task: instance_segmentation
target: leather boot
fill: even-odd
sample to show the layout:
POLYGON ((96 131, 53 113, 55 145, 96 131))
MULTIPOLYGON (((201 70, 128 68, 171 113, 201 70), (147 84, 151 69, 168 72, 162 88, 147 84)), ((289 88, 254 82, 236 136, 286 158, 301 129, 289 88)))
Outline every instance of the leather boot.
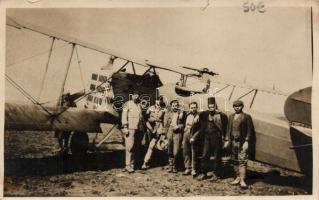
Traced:
POLYGON ((246 189, 248 187, 245 181, 246 177, 246 166, 240 166, 239 170, 240 178, 240 187, 244 189, 246 189))
POLYGON ((207 179, 208 178, 207 173, 203 172, 205 173, 200 174, 197 178, 197 180, 201 181, 207 179))
POLYGON ((230 182, 231 185, 236 185, 240 183, 240 177, 236 177, 234 181, 230 182))
POLYGON ((191 170, 190 169, 186 169, 183 173, 184 176, 191 175, 191 170))
POLYGON ((169 165, 167 171, 167 172, 172 173, 173 171, 173 167, 174 169, 173 165, 174 167, 173 158, 169 158, 169 165))
POLYGON ((172 168, 172 173, 178 173, 177 169, 176 169, 174 165, 172 168))

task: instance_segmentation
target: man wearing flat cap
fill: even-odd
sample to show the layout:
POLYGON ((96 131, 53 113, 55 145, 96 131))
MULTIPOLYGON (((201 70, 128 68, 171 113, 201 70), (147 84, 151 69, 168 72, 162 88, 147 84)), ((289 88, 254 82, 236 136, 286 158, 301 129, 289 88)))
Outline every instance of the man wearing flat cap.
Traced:
POLYGON ((208 178, 207 174, 209 170, 209 161, 211 156, 214 155, 214 162, 211 180, 216 180, 220 171, 221 157, 223 142, 223 138, 226 132, 228 119, 227 120, 227 115, 217 110, 217 105, 214 97, 208 97, 208 110, 203 112, 202 113, 200 118, 201 124, 200 134, 203 139, 203 143, 202 166, 202 174, 198 178, 199 180, 203 180, 208 178))
POLYGON ((164 127, 166 134, 167 132, 168 144, 168 149, 169 165, 168 172, 173 173, 177 173, 176 165, 177 157, 180 151, 181 151, 182 141, 183 137, 184 123, 186 115, 180 108, 179 101, 177 100, 172 100, 170 103, 171 108, 170 111, 165 114, 164 119, 164 127))
POLYGON ((231 145, 232 153, 232 157, 234 169, 236 176, 235 180, 230 183, 234 185, 240 184, 241 188, 247 188, 247 184, 245 183, 247 163, 248 159, 248 148, 250 139, 253 133, 253 124, 252 119, 250 115, 243 112, 244 103, 239 100, 233 101, 233 107, 236 112, 229 116, 229 121, 226 134, 224 147, 226 148, 231 145))
POLYGON ((142 109, 138 101, 139 96, 139 92, 135 90, 134 90, 132 94, 130 96, 132 99, 126 102, 123 107, 122 116, 122 125, 123 127, 122 132, 124 133, 125 147, 125 160, 126 168, 124 169, 130 173, 134 172, 134 165, 136 152, 138 149, 138 139, 141 135, 143 123, 142 109))

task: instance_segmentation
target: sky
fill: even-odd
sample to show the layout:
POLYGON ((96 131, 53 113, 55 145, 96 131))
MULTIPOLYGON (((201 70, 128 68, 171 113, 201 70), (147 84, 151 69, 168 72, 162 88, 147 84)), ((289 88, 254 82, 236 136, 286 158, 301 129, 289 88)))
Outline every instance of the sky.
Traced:
MULTIPOLYGON (((198 8, 137 8, 71 9, 7 9, 7 16, 37 25, 99 46, 124 57, 141 62, 147 59, 157 65, 180 70, 179 66, 187 66, 197 68, 207 67, 220 74, 217 79, 243 82, 258 87, 275 88, 289 94, 297 90, 311 85, 312 81, 310 18, 310 9, 298 7, 269 7, 265 13, 252 12, 246 13, 239 7, 210 7, 203 11, 198 8)), ((39 97, 42 80, 51 42, 49 37, 26 30, 20 30, 6 26, 6 73, 32 95, 39 97)), ((81 67, 79 68, 76 54, 73 55, 71 66, 65 87, 67 91, 74 92, 88 86, 91 74, 107 63, 109 56, 80 47, 76 47, 81 67)), ((56 40, 41 94, 41 102, 55 102, 59 94, 72 45, 56 40)), ((262 112, 269 112, 282 113, 285 97, 259 93, 254 108, 262 112)), ((6 82, 6 101, 27 101, 24 97, 6 82)), ((159 71, 163 84, 175 83, 180 77, 176 74, 159 71)), ((239 97, 244 90, 237 90, 235 96, 239 97)), ((118 66, 122 63, 117 61, 118 66)))

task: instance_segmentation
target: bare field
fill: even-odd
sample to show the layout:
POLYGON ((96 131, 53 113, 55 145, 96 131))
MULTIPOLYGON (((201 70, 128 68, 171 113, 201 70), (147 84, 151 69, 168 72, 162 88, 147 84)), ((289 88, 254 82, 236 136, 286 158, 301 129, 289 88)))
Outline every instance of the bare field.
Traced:
MULTIPOLYGON (((213 182, 208 180, 202 181, 196 180, 189 176, 185 177, 182 173, 170 174, 165 171, 165 161, 159 161, 155 159, 155 167, 146 171, 138 170, 132 175, 122 171, 124 164, 124 151, 119 148, 116 150, 110 150, 111 146, 119 146, 120 139, 116 134, 107 141, 108 144, 103 146, 101 151, 94 153, 89 153, 88 156, 80 161, 76 160, 70 155, 65 157, 59 156, 55 150, 59 146, 53 132, 13 132, 5 131, 5 171, 4 196, 197 196, 201 195, 205 196, 216 195, 288 195, 311 194, 312 180, 296 173, 254 162, 249 162, 248 180, 249 188, 245 190, 229 184, 232 180, 230 167, 226 167, 225 175, 221 180, 213 182)), ((90 134, 91 141, 94 134, 90 134)))

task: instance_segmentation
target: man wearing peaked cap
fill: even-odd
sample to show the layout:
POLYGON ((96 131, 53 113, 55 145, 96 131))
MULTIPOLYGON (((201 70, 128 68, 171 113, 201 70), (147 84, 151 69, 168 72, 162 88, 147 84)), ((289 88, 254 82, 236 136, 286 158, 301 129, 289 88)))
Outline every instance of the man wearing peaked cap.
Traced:
POLYGON ((232 152, 232 157, 234 169, 236 176, 235 180, 230 183, 234 185, 239 184, 243 188, 247 188, 247 184, 245 183, 247 163, 248 161, 248 150, 250 139, 252 135, 253 131, 253 124, 252 119, 250 115, 243 112, 244 103, 239 100, 233 101, 233 106, 235 113, 231 114, 229 118, 229 122, 226 135, 225 142, 224 146, 225 148, 231 144, 232 152))

